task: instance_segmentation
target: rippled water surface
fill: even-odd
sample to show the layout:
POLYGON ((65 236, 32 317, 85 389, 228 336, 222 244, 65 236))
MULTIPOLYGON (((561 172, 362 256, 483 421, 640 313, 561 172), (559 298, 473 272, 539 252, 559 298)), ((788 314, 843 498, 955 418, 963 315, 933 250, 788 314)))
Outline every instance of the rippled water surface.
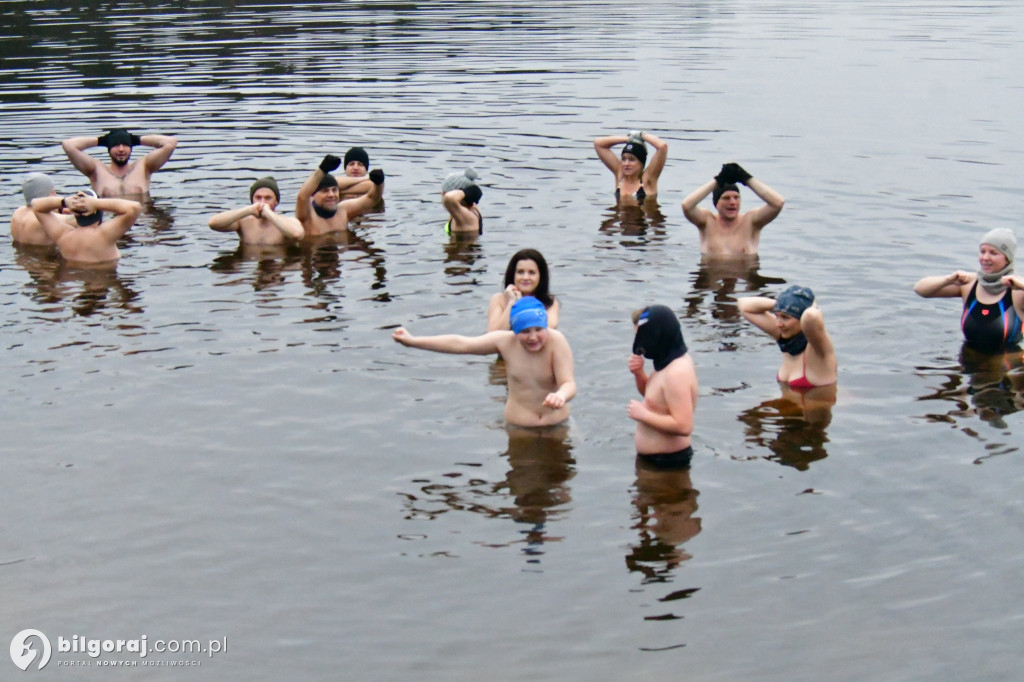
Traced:
MULTIPOLYGON (((48 253, 0 246, 0 338, 3 344, 0 569, 0 640, 27 628, 69 638, 227 639, 227 650, 211 658, 163 654, 153 660, 202 660, 200 668, 91 671, 111 679, 508 680, 688 679, 697 680, 1005 680, 1018 678, 1024 633, 1021 502, 1024 373, 1018 357, 991 364, 961 357, 957 302, 915 298, 912 283, 924 275, 974 268, 977 238, 1019 216, 1024 7, 1015 2, 656 2, 633 6, 573 1, 548 6, 483 0, 470 3, 1 3, 0 164, 5 216, 18 207, 24 173, 46 171, 66 193, 87 184, 61 153, 60 140, 117 127, 179 136, 115 272, 72 270, 48 253), (412 352, 389 340, 395 325, 421 333, 479 333, 510 254, 527 245, 544 251, 581 386, 568 438, 539 438, 503 427, 504 373, 492 360, 412 352), (273 173, 291 212, 297 189, 323 156, 358 143, 387 174, 385 205, 334 240, 281 253, 252 253, 205 225, 210 214, 245 204, 252 179, 273 173), (657 301, 678 311, 701 378, 693 470, 685 475, 636 470, 626 404, 635 391, 627 367, 633 309, 657 301), (838 350, 841 374, 835 407, 787 401, 773 379, 779 352, 738 316, 737 296, 776 293, 791 282, 815 289, 838 350), (786 209, 763 235, 759 262, 701 263, 696 230, 681 216, 680 200, 734 159, 786 197, 786 209), (593 154, 594 136, 649 129, 670 143, 658 209, 642 216, 613 208, 613 180, 593 154), (444 174, 472 165, 481 173, 486 230, 476 243, 448 242, 439 194, 444 174)), ((39 678, 79 679, 80 673, 50 663, 39 678)), ((85 654, 55 654, 55 660, 93 661, 85 654)))

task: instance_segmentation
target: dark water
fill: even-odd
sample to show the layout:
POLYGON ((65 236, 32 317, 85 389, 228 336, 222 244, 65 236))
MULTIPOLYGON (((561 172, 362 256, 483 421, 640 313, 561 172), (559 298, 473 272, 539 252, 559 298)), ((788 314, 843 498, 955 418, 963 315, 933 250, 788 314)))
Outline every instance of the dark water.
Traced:
MULTIPOLYGON (((591 1, 544 7, 486 1, 470 3, 3 3, 0 167, 6 216, 18 206, 23 173, 47 171, 65 192, 86 184, 61 153, 59 140, 121 125, 180 138, 114 274, 70 270, 48 254, 0 247, 0 325, 4 354, 0 513, 0 636, 35 627, 51 637, 228 640, 228 650, 211 658, 164 654, 155 660, 202 659, 201 668, 88 672, 114 679, 542 679, 851 680, 1016 679, 1022 661, 1021 508, 1023 369, 960 357, 957 302, 917 299, 910 288, 920 276, 973 267, 979 235, 1018 216, 1024 10, 1014 2, 649 3, 640 11, 591 1), (401 323, 420 333, 479 332, 510 253, 526 245, 542 249, 549 261, 581 387, 567 439, 540 439, 504 430, 502 376, 491 360, 417 353, 392 344, 389 330, 401 323), (208 215, 243 203, 251 180, 272 172, 288 205, 320 157, 361 143, 387 175, 386 206, 331 243, 280 253, 252 253, 205 226, 208 215), (672 306, 681 317, 702 381, 692 473, 669 475, 635 470, 626 404, 634 391, 627 368, 631 310, 654 301, 672 306), (778 351, 740 319, 734 301, 796 282, 815 289, 840 355, 840 381, 835 407, 788 402, 773 380, 778 351), (680 201, 728 160, 737 160, 787 198, 786 210, 764 233, 758 262, 702 265, 696 231, 681 215, 680 201), (612 179, 593 155, 592 138, 636 128, 651 130, 671 144, 657 211, 640 216, 612 209, 612 179), (479 243, 449 243, 438 192, 444 174, 470 165, 482 175, 486 231, 479 243)), ((39 678, 80 679, 52 661, 39 678)), ((2 661, 3 680, 21 672, 2 661)))

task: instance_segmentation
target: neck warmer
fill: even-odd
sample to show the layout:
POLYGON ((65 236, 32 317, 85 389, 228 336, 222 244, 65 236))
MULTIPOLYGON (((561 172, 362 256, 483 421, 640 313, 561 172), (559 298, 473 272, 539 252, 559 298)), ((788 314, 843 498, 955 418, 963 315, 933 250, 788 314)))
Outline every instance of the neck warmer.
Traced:
POLYGON ((808 342, 802 330, 794 336, 787 339, 781 338, 776 341, 781 352, 796 356, 804 351, 808 342))
POLYGON ((315 213, 320 217, 326 220, 331 218, 337 213, 337 209, 331 210, 326 209, 322 207, 314 202, 312 202, 312 206, 315 213))
POLYGON ((977 272, 978 284, 987 292, 994 295, 1002 294, 1008 288, 1000 281, 1003 277, 1014 273, 1014 267, 1011 261, 1008 265, 998 272, 990 273, 986 273, 980 270, 977 272))

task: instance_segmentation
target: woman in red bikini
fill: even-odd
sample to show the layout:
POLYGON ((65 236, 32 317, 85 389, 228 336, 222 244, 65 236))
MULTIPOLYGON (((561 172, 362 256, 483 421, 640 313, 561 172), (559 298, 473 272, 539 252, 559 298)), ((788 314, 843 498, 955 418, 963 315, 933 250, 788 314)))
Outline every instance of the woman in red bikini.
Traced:
POLYGON ((822 312, 814 302, 814 293, 806 287, 791 286, 774 299, 763 297, 753 297, 743 298, 738 301, 739 310, 747 320, 776 340, 783 355, 782 364, 777 374, 777 380, 789 389, 802 390, 833 385, 837 382, 837 362, 832 341, 826 330, 822 312))

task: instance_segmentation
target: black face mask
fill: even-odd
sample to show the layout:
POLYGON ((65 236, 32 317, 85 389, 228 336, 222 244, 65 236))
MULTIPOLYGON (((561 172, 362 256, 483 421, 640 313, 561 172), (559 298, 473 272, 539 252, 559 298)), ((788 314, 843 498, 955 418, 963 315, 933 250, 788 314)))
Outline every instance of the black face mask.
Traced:
POLYGON ((94 213, 86 215, 75 213, 74 216, 77 224, 81 227, 85 227, 101 223, 103 217, 101 211, 95 211, 94 213))
POLYGON ((333 217, 337 213, 337 209, 329 210, 322 207, 314 202, 312 202, 312 206, 315 213, 320 217, 324 219, 329 219, 333 217))
POLYGON ((687 350, 679 322, 674 313, 666 306, 656 305, 646 308, 640 319, 633 345, 633 353, 652 360, 656 371, 660 371, 674 360, 686 354, 687 350))
POLYGON ((803 332, 798 332, 796 335, 787 339, 780 338, 777 342, 780 351, 796 356, 804 351, 808 342, 803 332))

